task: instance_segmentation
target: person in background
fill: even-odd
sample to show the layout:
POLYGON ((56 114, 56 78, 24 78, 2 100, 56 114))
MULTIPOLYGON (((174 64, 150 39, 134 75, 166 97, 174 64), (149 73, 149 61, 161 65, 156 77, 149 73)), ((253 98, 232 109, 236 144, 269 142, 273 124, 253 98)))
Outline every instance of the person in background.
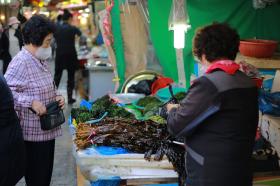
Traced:
POLYGON ((60 14, 57 16, 56 25, 59 26, 63 24, 62 15, 63 14, 60 14))
POLYGON ((23 27, 27 20, 25 16, 24 16, 22 11, 23 11, 22 7, 20 4, 19 10, 17 16, 17 17, 20 22, 21 27, 23 27))
MULTIPOLYGON (((6 34, 4 34, 4 26, 2 22, 0 22, 0 58, 3 62, 3 67, 4 65, 4 63, 8 63, 10 60, 8 46, 9 42, 6 34)), ((3 73, 4 75, 4 72, 3 73)))
POLYGON ((15 103, 15 107, 18 114, 23 131, 27 156, 26 161, 26 167, 25 178, 27 186, 49 186, 51 181, 53 166, 55 142, 55 138, 62 135, 61 126, 51 130, 42 130, 40 126, 40 117, 46 113, 46 105, 54 101, 58 101, 61 108, 64 108, 64 98, 58 94, 55 85, 54 86, 52 75, 49 69, 47 60, 51 55, 50 43, 56 26, 46 18, 38 15, 35 15, 26 22, 23 30, 23 34, 25 45, 21 51, 14 57, 9 66, 5 75, 7 83, 12 91, 15 103), (35 115, 31 110, 31 107, 36 113, 35 115))
POLYGON ((13 97, 12 93, 7 84, 2 74, 0 74, 0 90, 1 88, 0 95, 0 162, 1 166, 0 171, 0 186, 13 186, 23 177, 25 169, 25 151, 23 138, 22 134, 22 130, 20 126, 19 120, 16 113, 14 109, 14 104, 13 97))
POLYGON ((216 23, 203 27, 197 31, 193 41, 193 54, 206 69, 205 74, 194 81, 186 96, 178 105, 174 104, 167 105, 168 115, 167 123, 169 132, 175 136, 185 138, 186 150, 186 160, 187 186, 252 186, 252 180, 251 158, 258 121, 258 90, 255 83, 247 76, 239 70, 239 65, 234 62, 239 46, 239 36, 237 32, 226 24, 216 23))
MULTIPOLYGON (((62 19, 62 15, 60 13, 57 17, 55 24, 56 25, 56 29, 58 29, 63 23, 62 19)), ((55 39, 53 38, 51 42, 52 53, 52 57, 53 59, 55 55, 55 51, 57 46, 55 39)))
POLYGON ((72 97, 73 91, 75 84, 75 72, 78 68, 78 64, 77 53, 75 47, 75 40, 76 36, 81 36, 81 31, 77 28, 76 27, 71 25, 72 20, 73 16, 72 15, 68 10, 64 10, 64 13, 62 17, 63 21, 63 25, 59 26, 54 36, 57 44, 55 62, 55 71, 54 80, 57 87, 58 87, 61 79, 62 74, 64 69, 66 69, 68 74, 67 88, 68 102, 70 104, 74 103, 76 100, 72 97))
POLYGON ((8 51, 7 52, 5 51, 3 58, 3 73, 5 73, 9 64, 12 59, 21 49, 23 45, 23 41, 22 34, 19 27, 20 25, 20 24, 19 20, 15 17, 10 17, 8 23, 9 28, 5 30, 4 33, 8 39, 8 42, 5 41, 6 48, 4 49, 8 51))

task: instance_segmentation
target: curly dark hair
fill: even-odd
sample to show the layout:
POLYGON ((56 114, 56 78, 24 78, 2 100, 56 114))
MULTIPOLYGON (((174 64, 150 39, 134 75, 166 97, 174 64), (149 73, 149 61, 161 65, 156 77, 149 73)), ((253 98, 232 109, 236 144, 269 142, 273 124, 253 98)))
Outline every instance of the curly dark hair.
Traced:
POLYGON ((40 15, 34 15, 28 20, 22 30, 23 37, 25 45, 26 44, 32 44, 36 46, 41 46, 43 43, 45 37, 51 33, 54 33, 55 31, 55 25, 49 20, 45 17, 40 15))
POLYGON ((216 60, 225 58, 227 59, 234 60, 239 49, 239 43, 240 39, 238 34, 236 30, 233 29, 228 25, 224 23, 214 23, 212 24, 204 27, 197 30, 196 34, 193 40, 193 55, 197 57, 197 58, 201 60, 203 53, 206 57, 207 61, 212 62, 216 60))

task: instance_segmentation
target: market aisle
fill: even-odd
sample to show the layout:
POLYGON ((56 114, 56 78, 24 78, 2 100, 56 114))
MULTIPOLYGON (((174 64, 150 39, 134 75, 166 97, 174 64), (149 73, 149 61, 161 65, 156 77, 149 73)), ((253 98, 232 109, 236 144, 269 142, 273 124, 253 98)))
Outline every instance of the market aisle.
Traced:
MULTIPOLYGON (((52 179, 51 186, 76 186, 76 168, 75 161, 72 155, 72 138, 69 132, 68 125, 65 123, 62 128, 63 128, 63 136, 58 138, 57 138, 56 142, 55 153, 54 167, 52 179)), ((64 70, 63 74, 59 88, 59 92, 62 93, 66 100, 67 100, 67 96, 66 98, 67 93, 66 89, 67 79, 67 72, 65 71, 64 70)), ((66 122, 70 113, 72 107, 66 104, 66 109, 65 107, 64 113, 66 118, 66 122)), ((16 186, 25 186, 25 182, 23 178, 16 186)), ((54 72, 54 63, 50 61, 52 72, 54 72)), ((77 103, 76 102, 73 106, 77 105, 77 103)), ((79 100, 76 101, 79 102, 79 100)))

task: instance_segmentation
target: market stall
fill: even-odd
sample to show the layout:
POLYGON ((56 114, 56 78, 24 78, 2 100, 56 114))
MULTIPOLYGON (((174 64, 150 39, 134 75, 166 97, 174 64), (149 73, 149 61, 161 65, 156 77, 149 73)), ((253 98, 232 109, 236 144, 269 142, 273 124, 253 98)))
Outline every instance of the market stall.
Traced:
MULTIPOLYGON (((161 135, 167 135, 161 130, 165 130, 165 120, 158 115, 159 108, 162 104, 156 97, 131 94, 126 94, 114 94, 110 96, 105 96, 98 100, 93 104, 83 101, 80 108, 72 110, 69 126, 73 135, 73 153, 76 160, 78 169, 77 172, 79 182, 90 182, 91 185, 99 184, 104 185, 109 185, 113 184, 120 185, 129 185, 169 183, 178 183, 178 175, 182 174, 182 168, 175 167, 179 165, 184 165, 184 149, 181 145, 184 143, 172 139, 164 140, 167 138, 161 135), (114 101, 109 104, 109 100, 114 101), (169 146, 171 141, 173 146, 169 146), (176 152, 176 155, 172 154, 176 152)), ((267 173, 261 172, 255 172, 255 179, 261 183, 262 179, 272 178, 279 179, 279 165, 269 165, 265 167, 267 173)), ((269 117, 265 116, 260 120, 265 122, 262 129, 274 131, 275 135, 272 139, 274 144, 279 143, 275 129, 278 120, 271 118, 272 123, 268 125, 269 117)), ((256 150, 253 155, 259 158, 258 154, 260 151, 256 150)), ((175 94, 177 98, 181 95, 179 99, 183 97, 182 93, 175 94)), ((258 165, 257 169, 264 171, 263 167, 258 165)), ((261 164, 266 163, 263 158, 261 164)), ((276 147, 277 152, 279 147, 276 147)))
MULTIPOLYGON (((264 4, 260 7, 255 1, 250 1, 240 0, 232 2, 218 1, 206 1, 202 3, 187 0, 185 10, 189 16, 190 29, 184 29, 183 35, 186 31, 186 37, 184 40, 185 48, 180 50, 174 49, 173 43, 175 39, 177 31, 173 30, 174 32, 168 30, 168 18, 170 14, 172 1, 106 1, 105 5, 106 9, 98 13, 100 17, 99 24, 108 54, 108 61, 112 66, 111 77, 107 80, 115 83, 114 90, 123 93, 140 93, 145 94, 145 91, 141 92, 134 92, 138 88, 132 87, 128 88, 126 85, 137 85, 137 83, 127 83, 126 81, 130 79, 141 70, 148 70, 147 62, 152 61, 158 61, 162 70, 160 71, 153 69, 156 73, 169 78, 177 84, 173 87, 179 88, 189 87, 192 73, 198 75, 195 71, 197 66, 191 53, 192 43, 191 41, 196 29, 206 24, 216 21, 222 22, 226 21, 233 27, 237 29, 242 39, 245 38, 259 38, 275 40, 280 40, 279 29, 279 25, 272 21, 272 17, 279 15, 279 7, 276 3, 272 6, 264 4), (153 50, 157 60, 153 60, 148 54, 147 50, 152 47, 147 47, 151 42, 153 50), (143 31, 139 33, 133 31, 133 17, 137 17, 138 29, 143 31), (183 77, 181 69, 184 68, 183 77), (185 81, 187 85, 180 84, 185 81), (249 18, 244 21, 244 17, 249 18)), ((75 140, 74 151, 74 155, 79 166, 80 173, 93 184, 99 180, 107 180, 117 179, 122 184, 129 184, 133 185, 157 182, 160 183, 174 183, 179 174, 173 170, 174 166, 167 155, 163 157, 162 161, 148 161, 144 159, 147 149, 141 153, 133 150, 129 154, 113 155, 105 155, 96 150, 100 144, 107 146, 117 146, 113 143, 100 143, 93 137, 98 135, 91 135, 92 131, 96 131, 91 123, 92 127, 88 128, 86 134, 86 138, 94 138, 94 146, 89 142, 85 149, 81 149, 75 140), (105 166, 106 171, 102 170, 105 166)), ((153 121, 153 116, 158 116, 158 111, 161 106, 173 96, 165 86, 162 91, 154 91, 150 90, 153 98, 159 99, 159 102, 155 104, 151 112, 147 111, 137 104, 140 98, 131 98, 129 94, 111 94, 110 97, 117 105, 133 114, 137 122, 143 121, 148 122, 153 121)), ((269 76, 259 69, 272 69, 274 70, 279 68, 279 57, 265 58, 267 59, 250 57, 239 54, 236 60, 245 62, 251 64, 260 70, 260 76, 269 76)), ((93 118, 97 125, 105 121, 110 123, 106 118, 111 118, 106 116, 104 120, 97 120, 104 115, 94 116, 82 115, 85 119, 81 120, 76 116, 71 119, 71 128, 75 128, 74 139, 77 139, 79 132, 79 125, 84 127, 83 123, 89 121, 93 118)), ((94 108, 97 100, 92 96, 94 103, 89 105, 85 113, 94 108)), ((89 63, 87 68, 93 70, 96 66, 95 62, 91 64, 89 63)), ((94 95, 96 91, 94 87, 89 95, 94 95)), ((107 87, 103 94, 111 90, 112 87, 107 87)), ((146 83, 139 85, 141 88, 148 84, 146 83)), ((273 170, 275 175, 279 175, 279 172, 273 170)), ((92 82, 98 78, 92 76, 92 82)), ((159 138, 161 142, 166 143, 163 139, 159 138)), ((186 93, 186 89, 180 91, 186 93)), ((118 120, 114 120, 118 125, 118 120)), ((277 123, 277 119, 272 121, 277 123)), ((174 90, 175 94, 179 93, 174 90)), ((131 119, 130 123, 134 123, 131 119)), ((156 154, 155 150, 152 154, 156 154)))
MULTIPOLYGON (((153 96, 146 96, 143 94, 131 94, 116 94, 106 95, 98 99, 92 104, 84 100, 81 104, 81 108, 75 108, 71 110, 70 129, 72 130, 74 143, 73 152, 82 175, 93 184, 98 181, 103 180, 107 181, 112 179, 116 179, 130 184, 149 183, 172 183, 177 182, 178 175, 175 171, 184 171, 180 165, 184 159, 184 149, 182 142, 173 143, 166 130, 165 119, 158 115, 159 109, 163 102, 159 99, 153 96)), ((175 95, 176 99, 181 99, 185 96, 184 90, 175 88, 175 95)), ((171 95, 169 93, 168 97, 161 96, 161 100, 170 99, 171 95)))
MULTIPOLYGON (((149 184, 178 183, 178 168, 168 153, 163 156, 160 160, 157 157, 160 150, 149 151, 149 147, 144 150, 134 149, 135 139, 139 139, 140 147, 147 147, 151 141, 158 143, 167 144, 164 138, 156 136, 156 140, 147 134, 151 133, 146 129, 150 126, 157 126, 158 128, 154 134, 158 134, 158 130, 164 125, 164 120, 156 115, 152 115, 151 112, 158 112, 156 108, 160 105, 159 103, 154 103, 157 107, 153 107, 145 113, 138 100, 137 104, 130 104, 133 99, 130 98, 136 96, 128 94, 118 94, 110 96, 114 99, 118 97, 124 100, 121 108, 124 108, 134 114, 138 119, 126 119, 133 116, 127 113, 120 117, 116 118, 105 114, 97 119, 90 118, 96 114, 90 112, 96 109, 94 105, 90 106, 91 111, 85 108, 87 103, 83 103, 79 115, 72 118, 69 126, 73 134, 73 152, 77 165, 77 170, 78 182, 89 183, 92 185, 98 184, 105 185, 138 185, 149 184), (140 106, 142 115, 136 112, 135 106, 140 106), (141 126, 137 131, 133 131, 128 126, 134 127, 141 126), (141 139, 142 135, 141 131, 145 133, 145 140, 141 139), (102 130, 102 134, 97 133, 102 130), (146 157, 150 154, 150 158, 146 157)), ((255 169, 258 170, 255 174, 256 183, 276 183, 279 178, 279 165, 276 158, 279 149, 278 124, 279 119, 265 115, 260 118, 261 126, 261 132, 266 139, 268 139, 275 148, 270 147, 266 149, 271 152, 262 156, 262 149, 257 149, 252 156, 255 157, 256 165, 255 169), (271 181, 264 182, 267 179, 271 181)), ((182 142, 175 142, 176 152, 182 152, 175 155, 175 161, 182 165, 184 161, 178 160, 179 154, 181 154, 181 158, 184 159, 184 148, 181 147, 182 142)), ((153 102, 154 98, 149 97, 146 102, 153 102)), ((119 111, 115 111, 117 115, 122 115, 119 111)), ((148 103, 146 110, 150 107, 148 103)), ((112 109, 116 110, 119 106, 112 109)))

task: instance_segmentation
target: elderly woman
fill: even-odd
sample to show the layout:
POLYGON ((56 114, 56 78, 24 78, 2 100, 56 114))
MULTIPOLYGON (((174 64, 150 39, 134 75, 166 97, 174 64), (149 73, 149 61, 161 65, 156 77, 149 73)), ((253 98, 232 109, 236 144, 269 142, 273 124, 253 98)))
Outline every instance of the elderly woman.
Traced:
POLYGON ((205 27, 199 30, 194 37, 193 50, 194 56, 198 58, 206 70, 205 74, 194 81, 186 96, 179 105, 168 105, 168 128, 171 134, 176 136, 185 138, 186 150, 186 160, 187 186, 248 186, 252 185, 252 179, 251 158, 254 141, 258 120, 258 93, 256 85, 253 81, 239 70, 239 65, 234 62, 239 46, 239 36, 236 31, 225 24, 220 24, 216 23, 205 27))
POLYGON ((22 130, 20 126, 18 118, 14 109, 14 105, 13 96, 2 74, 0 74, 0 124, 0 166, 1 164, 0 173, 0 185, 7 186, 11 186, 16 185, 17 182, 23 177, 25 168, 24 163, 25 157, 24 140, 23 142, 22 130))
POLYGON ((64 107, 64 98, 57 94, 51 73, 48 67, 48 62, 45 60, 51 56, 51 50, 50 45, 54 29, 54 25, 44 17, 38 16, 34 16, 29 20, 27 21, 23 30, 23 34, 25 45, 19 53, 12 60, 5 75, 5 77, 9 86, 12 91, 15 102, 15 108, 18 114, 23 131, 26 149, 27 158, 26 159, 26 170, 25 179, 28 186, 47 186, 50 184, 53 166, 55 141, 56 137, 60 136, 62 132, 60 127, 45 131, 41 130, 39 117, 46 113, 46 105, 54 100, 59 101, 60 107, 64 107), (31 112, 31 107, 36 113, 31 112))

